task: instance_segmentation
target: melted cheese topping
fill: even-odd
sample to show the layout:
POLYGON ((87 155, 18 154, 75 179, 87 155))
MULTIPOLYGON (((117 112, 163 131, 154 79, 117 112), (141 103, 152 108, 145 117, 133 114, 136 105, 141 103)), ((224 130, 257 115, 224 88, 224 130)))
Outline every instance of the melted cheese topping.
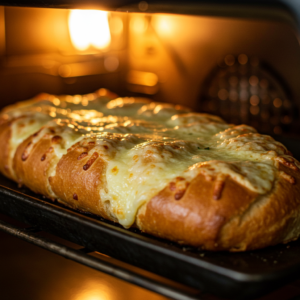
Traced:
MULTIPOLYGON (((45 125, 44 131, 54 126, 57 135, 61 136, 64 142, 54 147, 57 162, 73 144, 81 140, 90 140, 96 141, 96 146, 90 152, 97 151, 107 163, 106 174, 107 185, 101 189, 100 194, 102 202, 110 201, 111 212, 124 227, 129 227, 134 223, 137 210, 171 182, 179 177, 189 182, 200 173, 204 174, 207 178, 229 176, 238 183, 255 192, 261 194, 266 193, 272 189, 276 171, 276 158, 289 154, 285 147, 268 136, 257 134, 254 128, 244 125, 236 126, 228 124, 218 117, 206 114, 194 113, 183 107, 160 103, 155 103, 143 98, 119 98, 112 100, 105 96, 100 97, 94 94, 82 96, 67 96, 57 97, 48 95, 7 108, 1 115, 7 119, 25 116, 27 121, 26 126, 30 127, 27 136, 38 130, 41 126, 45 125), (37 125, 28 125, 30 121, 34 117, 37 125)), ((16 146, 23 137, 23 131, 14 129, 12 144, 16 146)), ((55 167, 50 168, 48 176, 55 176, 55 167)), ((35 137, 37 141, 43 133, 35 137)))

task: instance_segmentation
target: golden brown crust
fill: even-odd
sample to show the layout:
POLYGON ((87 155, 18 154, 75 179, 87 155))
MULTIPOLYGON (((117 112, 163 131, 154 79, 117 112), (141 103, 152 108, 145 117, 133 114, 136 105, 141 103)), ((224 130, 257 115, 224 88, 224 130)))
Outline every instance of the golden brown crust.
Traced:
POLYGON ((271 192, 266 195, 259 195, 238 184, 230 178, 226 178, 223 184, 222 196, 217 200, 213 197, 218 178, 207 180, 204 175, 200 174, 191 182, 180 200, 176 200, 176 191, 172 187, 172 183, 140 209, 137 219, 138 226, 142 231, 183 244, 191 245, 209 250, 220 250, 241 251, 257 249, 296 239, 300 231, 300 224, 299 211, 300 201, 299 197, 300 191, 300 177, 299 170, 293 170, 284 166, 280 166, 277 179, 271 192), (279 175, 281 171, 295 180, 287 180, 286 176, 279 175))
POLYGON ((57 166, 55 176, 49 178, 50 184, 54 192, 62 203, 75 209, 99 215, 110 220, 115 220, 106 211, 105 203, 102 204, 100 196, 100 189, 105 187, 105 177, 106 165, 97 152, 93 143, 88 143, 84 146, 78 143, 70 148, 67 154, 62 157, 57 166))
POLYGON ((18 182, 25 185, 35 192, 53 198, 49 191, 48 174, 48 170, 53 158, 55 154, 53 150, 53 145, 49 136, 44 137, 40 139, 38 143, 33 144, 33 140, 34 134, 21 143, 17 150, 15 154, 13 163, 14 169, 16 173, 18 182))
POLYGON ((9 142, 11 137, 12 131, 11 127, 12 121, 7 122, 3 120, 2 123, 0 120, 0 147, 1 151, 0 158, 0 172, 6 176, 12 179, 13 179, 13 177, 9 169, 9 162, 10 146, 9 148, 10 143, 9 142))
POLYGON ((137 220, 138 227, 145 232, 149 233, 181 243, 213 250, 218 249, 217 243, 220 230, 231 218, 241 213, 247 208, 249 204, 255 200, 257 194, 250 191, 241 186, 228 177, 224 179, 222 195, 219 199, 214 199, 215 188, 218 183, 218 177, 208 180, 204 175, 199 174, 188 186, 183 196, 179 200, 176 196, 178 192, 173 186, 172 182, 156 196, 150 200, 146 206, 139 214, 137 220))
POLYGON ((280 165, 277 179, 274 184, 273 190, 269 194, 260 196, 243 213, 238 215, 225 225, 220 233, 219 241, 224 249, 230 249, 233 251, 239 251, 257 249, 283 242, 287 242, 295 239, 299 236, 300 230, 300 223, 299 212, 300 201, 299 197, 300 193, 300 174, 299 170, 293 170, 284 166, 280 165), (279 173, 284 172, 295 179, 292 183, 279 173))

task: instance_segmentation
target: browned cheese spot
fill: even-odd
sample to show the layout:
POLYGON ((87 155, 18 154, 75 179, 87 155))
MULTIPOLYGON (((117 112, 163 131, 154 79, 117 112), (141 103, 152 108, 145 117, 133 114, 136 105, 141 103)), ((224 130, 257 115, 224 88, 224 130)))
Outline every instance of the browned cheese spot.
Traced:
POLYGON ((36 121, 33 119, 32 118, 29 122, 30 125, 34 124, 36 121))
POLYGON ((107 150, 110 148, 106 145, 103 145, 103 148, 107 150))
POLYGON ((90 145, 95 145, 97 143, 95 141, 91 141, 87 143, 90 145))
POLYGON ((73 199, 78 201, 78 196, 75 192, 73 195, 73 199))
POLYGON ((78 156, 77 160, 81 160, 82 159, 88 155, 88 152, 84 152, 82 153, 78 156))
POLYGON ((99 156, 100 155, 96 152, 95 151, 91 157, 83 167, 83 171, 84 169, 85 171, 89 169, 90 167, 95 161, 99 156))
POLYGON ((180 148, 180 146, 174 144, 170 146, 175 150, 181 149, 180 148))
MULTIPOLYGON (((73 150, 77 147, 78 147, 79 143, 79 142, 73 145, 69 148, 68 147, 67 152, 69 152, 73 150)), ((77 150, 77 149, 76 148, 76 150, 77 150)), ((82 152, 83 152, 83 151, 82 150, 82 152)))
POLYGON ((21 157, 22 161, 26 161, 29 156, 30 152, 29 154, 29 147, 31 146, 32 142, 29 142, 25 148, 23 152, 21 157))
POLYGON ((151 150, 147 150, 146 153, 146 155, 151 155, 149 156, 153 155, 153 151, 151 150))
POLYGON ((144 161, 146 163, 150 163, 154 161, 154 157, 153 156, 154 152, 150 150, 148 150, 145 152, 144 161))
POLYGON ((44 161, 46 158, 46 154, 45 154, 41 157, 41 161, 44 161))
POLYGON ((213 198, 214 200, 218 200, 221 199, 222 195, 223 188, 224 190, 226 176, 224 175, 220 175, 222 176, 218 176, 215 183, 213 194, 213 198))
POLYGON ((117 166, 116 166, 111 170, 114 175, 117 175, 119 170, 117 166))
MULTIPOLYGON (((76 151, 79 152, 87 152, 88 150, 88 148, 86 147, 80 146, 76 148, 76 151)), ((72 150, 71 147, 70 149, 72 150)))
POLYGON ((18 127, 22 127, 21 128, 25 126, 25 124, 24 123, 20 123, 19 122, 18 127))
POLYGON ((57 135, 53 137, 52 137, 51 141, 53 144, 57 144, 61 142, 62 141, 62 137, 57 135))
POLYGON ((296 182, 296 180, 293 176, 289 175, 283 171, 280 171, 279 173, 281 177, 285 179, 287 181, 292 184, 295 184, 296 182))
POLYGON ((280 163, 289 168, 295 171, 298 171, 299 170, 295 164, 294 161, 289 161, 286 159, 282 157, 278 157, 277 159, 279 162, 280 163))

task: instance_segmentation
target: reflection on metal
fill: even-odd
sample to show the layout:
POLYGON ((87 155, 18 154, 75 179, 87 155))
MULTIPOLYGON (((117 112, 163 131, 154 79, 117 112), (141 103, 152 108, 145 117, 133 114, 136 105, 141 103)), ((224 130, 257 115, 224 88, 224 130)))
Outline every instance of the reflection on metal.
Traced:
POLYGON ((147 86, 152 87, 158 84, 158 78, 156 74, 150 72, 146 72, 130 70, 127 76, 127 82, 133 84, 147 86))
POLYGON ((5 53, 6 46, 5 39, 5 14, 4 7, 0 7, 0 55, 4 55, 5 53))
POLYGON ((241 54, 237 56, 230 54, 220 61, 219 65, 203 85, 204 89, 199 110, 219 115, 229 122, 237 124, 242 123, 249 124, 261 131, 265 133, 274 134, 279 134, 290 131, 292 122, 296 119, 295 114, 297 110, 289 98, 285 87, 282 82, 274 73, 267 70, 266 66, 260 63, 257 57, 249 57, 245 54, 241 54))
POLYGON ((155 94, 158 90, 158 77, 156 74, 149 72, 145 72, 133 70, 130 70, 127 75, 126 80, 129 85, 128 84, 128 89, 132 91, 141 93, 150 94, 155 94))
POLYGON ((111 39, 110 31, 108 21, 108 16, 107 12, 94 10, 71 10, 69 17, 69 29, 71 40, 75 48, 82 51, 87 49, 91 47, 98 49, 103 49, 109 46, 111 39))
POLYGON ((113 57, 109 57, 104 60, 91 61, 75 63, 61 65, 58 69, 58 74, 62 77, 66 78, 93 75, 101 74, 114 71, 118 68, 119 64, 119 62, 117 58, 113 57))
MULTIPOLYGON (((0 221, 0 230, 22 239, 33 244, 57 254, 97 270, 134 284, 173 299, 184 300, 200 299, 199 297, 187 294, 173 288, 169 286, 138 274, 100 259, 98 255, 97 258, 86 254, 87 251, 76 250, 64 245, 40 236, 34 233, 39 231, 37 227, 23 229, 9 224, 1 220, 0 221)), ((92 290, 89 290, 85 293, 78 296, 82 296, 74 299, 89 300, 93 299, 102 300, 110 300, 105 293, 104 293, 102 298, 90 298, 94 295, 92 290)))
POLYGON ((49 55, 36 55, 10 56, 3 61, 3 68, 0 73, 11 74, 30 74, 34 73, 39 74, 44 74, 66 78, 71 78, 90 75, 95 75, 118 71, 120 63, 119 59, 117 55, 100 56, 90 55, 87 54, 83 56, 73 56, 71 61, 77 60, 77 62, 71 63, 64 63, 68 61, 68 57, 49 55))
POLYGON ((147 11, 147 13, 165 13, 187 15, 209 16, 242 18, 257 19, 272 20, 287 23, 295 28, 299 28, 296 15, 293 15, 289 12, 293 10, 298 13, 299 11, 298 3, 294 1, 290 2, 281 2, 282 7, 278 7, 278 3, 276 2, 265 0, 261 0, 259 6, 257 2, 250 1, 252 0, 243 1, 243 6, 238 3, 226 3, 222 0, 218 0, 216 1, 196 1, 188 3, 184 3, 180 1, 175 2, 173 1, 171 6, 169 1, 151 4, 144 1, 139 3, 135 2, 132 4, 125 3, 117 8, 117 11, 124 12, 136 12, 147 11), (148 5, 141 8, 140 3, 145 3, 148 5), (261 5, 264 1, 266 5, 261 5))

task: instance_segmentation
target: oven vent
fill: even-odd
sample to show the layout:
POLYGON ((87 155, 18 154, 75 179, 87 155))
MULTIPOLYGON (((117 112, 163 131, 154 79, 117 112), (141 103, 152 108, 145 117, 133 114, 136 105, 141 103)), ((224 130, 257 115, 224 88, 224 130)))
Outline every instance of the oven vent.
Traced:
POLYGON ((199 110, 214 114, 220 115, 223 119, 230 123, 238 124, 242 123, 251 125, 261 132, 271 134, 283 134, 290 131, 294 123, 297 118, 296 114, 298 110, 295 105, 291 100, 283 81, 273 70, 263 63, 256 57, 249 57, 245 54, 235 55, 230 54, 225 56, 207 78, 202 89, 203 93, 199 102, 200 104, 199 110))

